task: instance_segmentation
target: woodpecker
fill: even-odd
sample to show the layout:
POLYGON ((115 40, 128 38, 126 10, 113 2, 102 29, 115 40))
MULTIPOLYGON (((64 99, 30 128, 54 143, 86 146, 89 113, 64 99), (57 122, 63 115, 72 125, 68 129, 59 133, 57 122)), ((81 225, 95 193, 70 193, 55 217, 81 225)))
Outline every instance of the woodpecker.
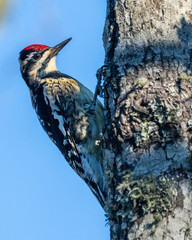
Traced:
POLYGON ((60 50, 72 39, 70 38, 53 47, 50 47, 45 45, 35 44, 28 46, 21 51, 19 59, 21 73, 23 78, 29 89, 33 106, 40 122, 43 128, 51 139, 62 153, 69 164, 81 178, 85 181, 100 203, 102 207, 104 207, 105 199, 105 185, 104 176, 102 168, 102 156, 99 144, 104 123, 103 120, 103 106, 98 100, 94 103, 94 96, 92 92, 77 80, 69 76, 58 71, 56 64, 56 57, 60 50), (90 110, 91 106, 95 106, 94 109, 90 110))

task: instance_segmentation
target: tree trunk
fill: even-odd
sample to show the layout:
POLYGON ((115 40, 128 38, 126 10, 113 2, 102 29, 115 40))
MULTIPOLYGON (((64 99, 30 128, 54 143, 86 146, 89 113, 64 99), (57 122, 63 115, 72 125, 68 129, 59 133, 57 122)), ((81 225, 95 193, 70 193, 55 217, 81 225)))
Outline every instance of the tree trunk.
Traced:
POLYGON ((108 198, 105 208, 110 226, 111 239, 125 240, 168 239, 181 240, 192 239, 192 144, 192 15, 192 0, 108 0, 107 14, 103 38, 106 53, 104 74, 105 115, 107 124, 104 134, 103 150, 104 154, 104 169, 108 186, 108 198))

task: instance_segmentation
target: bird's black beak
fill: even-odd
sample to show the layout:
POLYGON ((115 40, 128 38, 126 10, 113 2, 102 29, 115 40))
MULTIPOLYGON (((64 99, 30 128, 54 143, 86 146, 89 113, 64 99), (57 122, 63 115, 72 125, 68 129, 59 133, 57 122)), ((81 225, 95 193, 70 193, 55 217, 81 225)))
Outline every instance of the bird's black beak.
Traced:
POLYGON ((70 38, 60 43, 53 47, 52 48, 50 57, 52 58, 52 57, 56 56, 61 49, 73 38, 70 38))

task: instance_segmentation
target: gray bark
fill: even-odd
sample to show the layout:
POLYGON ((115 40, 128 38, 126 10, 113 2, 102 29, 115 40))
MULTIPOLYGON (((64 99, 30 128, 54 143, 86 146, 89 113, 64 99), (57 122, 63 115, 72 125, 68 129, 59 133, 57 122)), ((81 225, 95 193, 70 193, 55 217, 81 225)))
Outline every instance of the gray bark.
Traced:
POLYGON ((105 62, 107 66, 104 71, 105 116, 106 120, 106 128, 104 134, 103 152, 104 156, 104 169, 108 187, 108 198, 105 208, 110 226, 112 240, 164 239, 181 240, 192 239, 192 144, 192 14, 192 0, 108 0, 106 21, 103 38, 106 55, 105 62))

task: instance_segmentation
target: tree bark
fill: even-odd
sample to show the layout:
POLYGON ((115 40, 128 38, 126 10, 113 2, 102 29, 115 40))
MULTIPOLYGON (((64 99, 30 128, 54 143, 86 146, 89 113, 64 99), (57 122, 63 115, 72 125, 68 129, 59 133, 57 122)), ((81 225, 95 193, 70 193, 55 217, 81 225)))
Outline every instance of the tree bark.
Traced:
POLYGON ((104 80, 105 110, 106 126, 103 138, 104 169, 107 182, 108 196, 105 208, 110 226, 111 240, 125 240, 168 239, 181 240, 192 239, 192 109, 192 0, 108 0, 106 21, 104 31, 103 38, 106 55, 105 59, 104 80))

